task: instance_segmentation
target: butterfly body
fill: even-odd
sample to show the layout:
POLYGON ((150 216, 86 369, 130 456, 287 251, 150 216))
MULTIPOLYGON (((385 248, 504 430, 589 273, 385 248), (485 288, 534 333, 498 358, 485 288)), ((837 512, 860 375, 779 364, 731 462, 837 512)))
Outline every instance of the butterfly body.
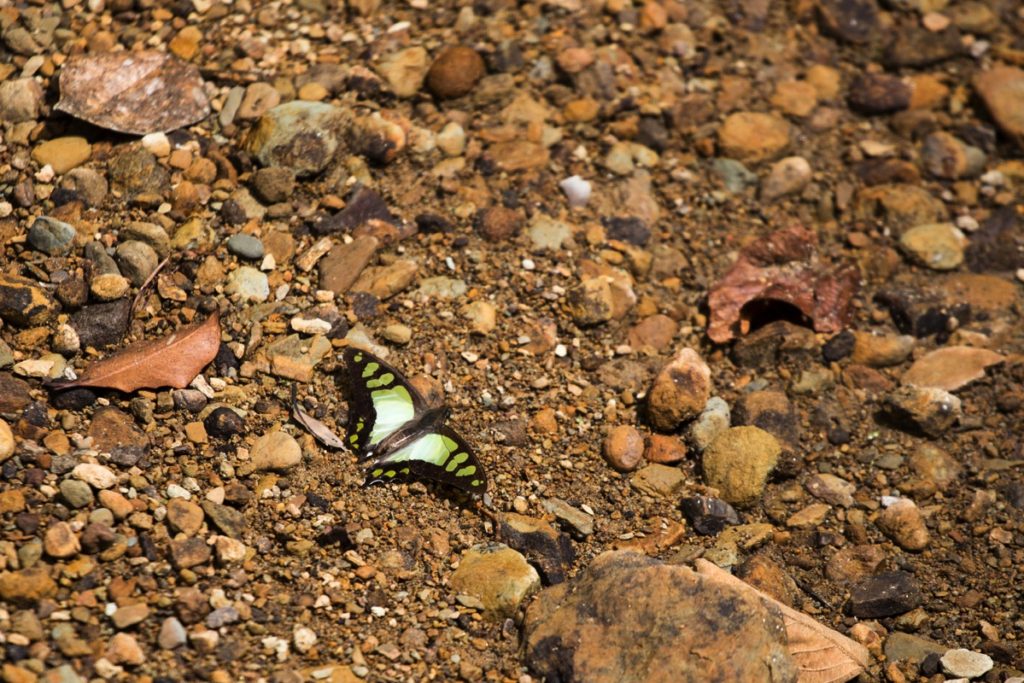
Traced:
POLYGON ((361 349, 349 347, 344 354, 349 376, 350 402, 347 444, 363 459, 372 460, 364 485, 420 477, 434 480, 474 493, 481 493, 487 488, 486 476, 472 448, 453 430, 445 424, 450 411, 447 406, 431 407, 399 371, 374 355, 361 349))

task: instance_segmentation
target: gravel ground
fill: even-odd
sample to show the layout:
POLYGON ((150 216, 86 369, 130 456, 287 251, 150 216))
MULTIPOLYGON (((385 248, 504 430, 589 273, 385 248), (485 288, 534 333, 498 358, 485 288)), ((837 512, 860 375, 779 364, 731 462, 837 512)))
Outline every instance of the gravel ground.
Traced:
MULTIPOLYGON (((430 2, 66 0, 0 6, 0 636, 4 681, 188 681, 648 680, 673 666, 675 628, 633 604, 618 614, 650 629, 609 631, 602 645, 554 662, 530 636, 561 628, 543 611, 563 599, 565 583, 614 606, 620 586, 597 582, 587 568, 606 550, 634 549, 675 570, 702 557, 865 646, 872 657, 862 680, 1012 680, 1024 667, 1020 566, 1024 565, 1023 212, 1024 11, 1014 2, 957 0, 653 1, 430 2), (344 437, 349 394, 341 349, 353 343, 385 357, 429 398, 452 408, 449 423, 473 445, 490 481, 483 498, 420 480, 363 488, 364 467, 351 452, 322 444, 293 417, 293 403, 344 437), (189 343, 146 355, 124 374, 129 385, 54 387, 140 341, 157 339, 219 313, 210 347, 189 343), (631 650, 652 655, 643 666, 600 677, 590 665, 631 650), (175 387, 153 379, 164 367, 190 376, 175 387)), ((708 661, 728 662, 737 641, 720 637, 708 661)), ((662 595, 657 576, 637 584, 647 595, 662 595)), ((646 570, 628 561, 621 589, 646 570)))

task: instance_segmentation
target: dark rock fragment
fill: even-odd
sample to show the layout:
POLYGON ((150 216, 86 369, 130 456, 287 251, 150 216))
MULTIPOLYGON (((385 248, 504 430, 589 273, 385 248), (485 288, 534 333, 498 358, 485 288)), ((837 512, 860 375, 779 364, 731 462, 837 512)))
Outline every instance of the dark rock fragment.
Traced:
POLYGON ((901 571, 895 571, 878 574, 862 581, 853 588, 848 605, 849 611, 854 617, 872 619, 894 616, 908 612, 921 604, 923 599, 916 580, 911 574, 901 571))
POLYGON ((883 63, 886 67, 896 69, 906 67, 925 67, 962 54, 964 50, 959 29, 951 26, 941 32, 935 32, 922 28, 904 28, 898 31, 886 49, 883 58, 883 63))
POLYGON ((878 9, 874 0, 819 0, 816 4, 819 23, 823 32, 849 43, 862 44, 870 41, 878 27, 878 9))
POLYGON ((728 525, 736 525, 741 522, 734 508, 729 503, 714 497, 697 495, 683 499, 681 504, 682 510, 688 521, 697 533, 705 536, 718 534, 728 525))
POLYGON ((566 570, 574 562, 575 554, 570 539, 565 533, 557 531, 547 522, 512 513, 507 513, 501 517, 498 528, 498 539, 512 548, 522 553, 530 563, 537 567, 544 583, 548 585, 558 584, 566 580, 566 570))
POLYGON ((618 240, 639 246, 645 245, 651 237, 651 231, 642 219, 635 217, 610 217, 601 219, 609 239, 618 240))
POLYGON ((235 411, 230 408, 222 406, 215 409, 208 414, 203 422, 207 434, 214 438, 227 439, 236 434, 242 434, 245 430, 245 425, 243 420, 235 411))
POLYGON ((101 348, 115 344, 121 341, 126 332, 130 316, 131 301, 126 298, 109 303, 95 304, 84 307, 70 316, 69 324, 78 335, 83 349, 89 346, 96 348, 101 348))
POLYGON ((850 85, 848 100, 852 109, 867 115, 873 115, 891 113, 905 109, 909 106, 912 92, 910 86, 899 77, 887 74, 875 73, 867 73, 857 76, 850 85))
POLYGON ((352 231, 371 220, 378 220, 391 224, 397 224, 397 219, 390 211, 386 202, 377 192, 365 187, 361 187, 355 191, 344 208, 332 216, 312 225, 312 230, 316 235, 321 235, 352 231))

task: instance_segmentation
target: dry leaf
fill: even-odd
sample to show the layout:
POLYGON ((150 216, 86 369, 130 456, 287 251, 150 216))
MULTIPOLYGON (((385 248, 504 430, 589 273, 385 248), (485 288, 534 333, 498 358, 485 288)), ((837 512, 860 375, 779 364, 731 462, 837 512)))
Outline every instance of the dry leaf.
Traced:
POLYGON ((779 608, 782 613, 787 633, 789 651, 799 670, 798 683, 842 683, 858 676, 869 665, 870 657, 866 648, 842 634, 819 623, 809 616, 791 608, 758 590, 707 560, 699 559, 695 563, 697 572, 707 579, 742 591, 753 592, 779 608))
POLYGON ((142 388, 159 388, 163 387, 184 388, 215 358, 220 345, 219 313, 214 313, 206 321, 182 328, 160 339, 138 342, 107 358, 90 365, 79 379, 67 382, 55 382, 50 384, 51 388, 62 389, 77 387, 113 388, 127 393, 142 388))
POLYGON ((856 269, 849 265, 828 266, 817 259, 817 235, 799 226, 777 231, 743 248, 736 262, 711 288, 708 295, 710 317, 707 334, 715 343, 724 343, 747 332, 752 310, 777 307, 779 302, 793 306, 809 320, 817 332, 837 332, 848 323, 851 313, 851 299, 858 289, 859 279, 856 269))
POLYGON ((149 51, 109 53, 71 57, 62 68, 59 81, 61 97, 55 108, 103 128, 136 135, 172 131, 192 124, 210 115, 210 106, 203 89, 203 82, 197 68, 167 54, 149 51))
POLYGON ((313 417, 304 411, 297 402, 295 392, 295 385, 292 384, 291 394, 292 411, 294 419, 308 431, 318 441, 322 444, 330 448, 341 449, 345 447, 343 440, 339 437, 328 427, 322 422, 313 417))

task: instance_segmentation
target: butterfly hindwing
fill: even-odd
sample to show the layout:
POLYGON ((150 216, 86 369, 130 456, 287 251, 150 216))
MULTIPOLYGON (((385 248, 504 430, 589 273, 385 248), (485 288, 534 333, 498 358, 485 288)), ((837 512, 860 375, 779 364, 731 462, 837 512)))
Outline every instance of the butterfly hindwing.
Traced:
POLYGON ((349 373, 350 399, 347 443, 360 457, 368 458, 374 455, 376 448, 383 440, 414 420, 424 409, 424 402, 415 388, 411 386, 400 372, 377 357, 361 349, 348 347, 344 354, 349 373))
POLYGON ((364 485, 393 481, 400 481, 415 477, 429 479, 465 490, 471 493, 483 493, 487 486, 486 476, 472 448, 452 429, 442 426, 378 459, 370 468, 364 485))

